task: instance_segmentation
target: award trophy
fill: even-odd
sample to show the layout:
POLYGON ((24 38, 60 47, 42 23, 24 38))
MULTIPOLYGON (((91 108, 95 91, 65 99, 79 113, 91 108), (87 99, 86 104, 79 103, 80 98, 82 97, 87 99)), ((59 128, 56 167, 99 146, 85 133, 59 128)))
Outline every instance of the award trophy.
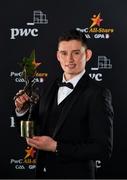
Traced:
POLYGON ((20 136, 23 137, 31 137, 35 135, 35 122, 36 121, 32 120, 32 112, 34 105, 38 102, 39 98, 39 96, 37 92, 37 87, 35 87, 35 81, 34 79, 37 73, 37 67, 42 63, 37 63, 35 60, 35 50, 33 50, 29 58, 24 57, 21 64, 20 64, 23 68, 23 69, 21 77, 24 78, 25 82, 25 86, 23 90, 14 97, 14 100, 25 93, 30 97, 30 99, 27 105, 29 105, 28 116, 27 120, 21 120, 20 123, 20 136))

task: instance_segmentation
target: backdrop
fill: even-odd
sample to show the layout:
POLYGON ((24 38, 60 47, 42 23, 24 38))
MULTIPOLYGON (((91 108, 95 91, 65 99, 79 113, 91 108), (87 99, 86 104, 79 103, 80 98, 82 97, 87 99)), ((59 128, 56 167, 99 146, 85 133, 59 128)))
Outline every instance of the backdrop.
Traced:
POLYGON ((23 57, 28 57, 31 53, 33 49, 35 49, 37 62, 43 62, 39 69, 39 74, 35 79, 38 85, 43 85, 43 80, 49 77, 55 76, 60 73, 59 65, 56 58, 57 42, 58 36, 64 31, 73 28, 77 28, 84 33, 89 41, 89 46, 93 51, 93 57, 87 66, 87 70, 91 78, 95 79, 99 83, 101 83, 111 90, 113 98, 113 104, 115 113, 114 122, 114 146, 112 158, 104 164, 99 161, 96 162, 98 178, 127 178, 127 152, 127 144, 126 140, 127 136, 127 112, 126 108, 127 94, 127 86, 126 81, 127 73, 126 69, 127 63, 126 55, 127 51, 126 41, 127 37, 126 35, 127 29, 126 16, 127 2, 123 0, 100 0, 91 1, 93 0, 53 0, 42 0, 32 1, 28 0, 10 1, 5 0, 1 2, 0 11, 0 55, 1 59, 0 64, 0 75, 1 79, 0 98, 0 161, 0 178, 32 178, 35 170, 36 162, 35 157, 36 151, 28 146, 23 138, 19 137, 15 125, 15 120, 13 116, 14 104, 13 98, 16 92, 24 86, 24 81, 21 77, 21 70, 18 63, 21 62, 23 57))

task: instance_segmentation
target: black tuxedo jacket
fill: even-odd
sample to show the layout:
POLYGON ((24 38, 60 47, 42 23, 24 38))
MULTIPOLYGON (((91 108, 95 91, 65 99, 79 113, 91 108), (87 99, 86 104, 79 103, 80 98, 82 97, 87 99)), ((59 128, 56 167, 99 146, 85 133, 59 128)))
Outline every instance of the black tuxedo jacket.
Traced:
MULTIPOLYGON (((113 143, 113 109, 112 105, 111 94, 109 90, 102 87, 96 84, 89 76, 85 74, 79 81, 72 93, 71 97, 62 110, 60 114, 60 117, 55 128, 52 137, 58 142, 57 153, 52 153, 46 152, 39 150, 37 157, 37 168, 36 172, 38 178, 69 178, 67 179, 76 178, 78 179, 83 178, 94 178, 95 174, 95 161, 100 160, 102 161, 109 158, 111 155, 113 143), (48 164, 46 167, 46 160, 48 160, 48 164), (43 172, 43 168, 44 168, 46 172, 43 172), (45 176, 47 172, 48 176, 45 176)), ((33 113, 33 115, 40 121, 38 121, 40 128, 40 135, 44 135, 44 130, 47 118, 50 111, 51 106, 50 105, 58 88, 57 79, 46 86, 44 90, 40 99, 39 108, 39 112, 33 113), (37 118, 37 114, 39 115, 37 118)))

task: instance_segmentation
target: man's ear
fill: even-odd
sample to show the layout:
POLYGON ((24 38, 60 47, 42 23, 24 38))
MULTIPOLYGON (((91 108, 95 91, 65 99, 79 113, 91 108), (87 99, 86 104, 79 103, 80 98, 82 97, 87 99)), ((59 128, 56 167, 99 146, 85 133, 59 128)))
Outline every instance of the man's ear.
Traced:
POLYGON ((59 51, 57 51, 56 56, 57 56, 57 60, 60 61, 59 51))
POLYGON ((92 55, 92 51, 89 49, 87 49, 86 52, 86 62, 87 62, 91 59, 92 55))

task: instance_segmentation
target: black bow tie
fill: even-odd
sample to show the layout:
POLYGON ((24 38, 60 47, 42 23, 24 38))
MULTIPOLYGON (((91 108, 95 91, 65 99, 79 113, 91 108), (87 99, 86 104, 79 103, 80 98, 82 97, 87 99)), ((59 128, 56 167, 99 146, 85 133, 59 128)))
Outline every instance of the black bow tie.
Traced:
POLYGON ((65 86, 71 89, 73 89, 74 88, 72 83, 68 82, 69 83, 63 82, 58 82, 58 86, 61 87, 65 86))

